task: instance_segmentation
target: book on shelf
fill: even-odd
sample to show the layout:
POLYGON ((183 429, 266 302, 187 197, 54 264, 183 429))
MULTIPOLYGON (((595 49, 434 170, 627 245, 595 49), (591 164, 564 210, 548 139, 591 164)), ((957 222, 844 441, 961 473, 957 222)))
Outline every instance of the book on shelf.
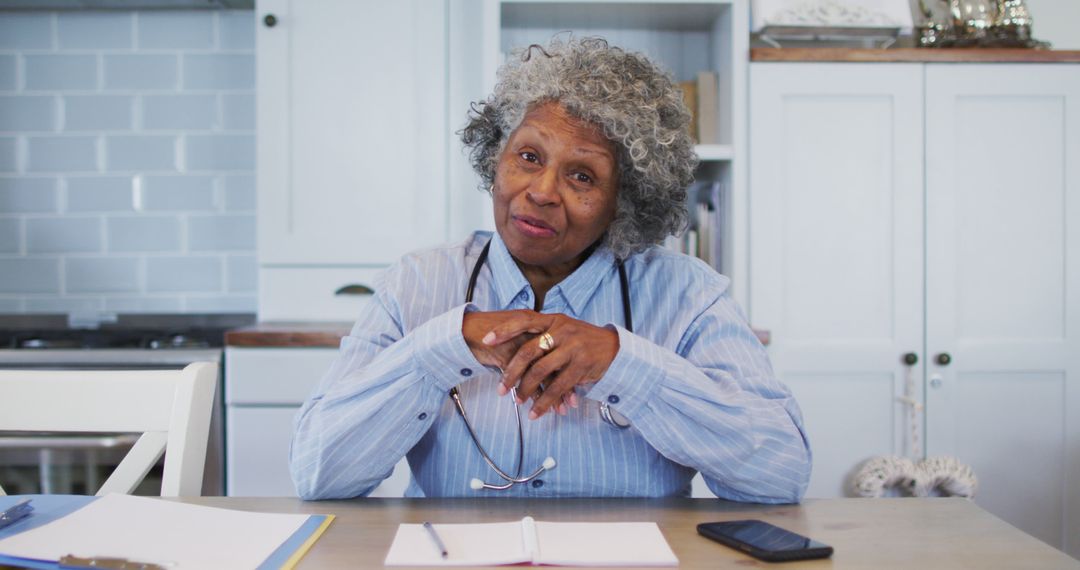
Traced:
POLYGON ((694 80, 678 83, 683 95, 683 100, 691 113, 691 121, 689 127, 691 137, 696 144, 718 144, 720 140, 718 126, 718 108, 719 104, 718 93, 719 80, 716 72, 703 71, 698 73, 694 80))

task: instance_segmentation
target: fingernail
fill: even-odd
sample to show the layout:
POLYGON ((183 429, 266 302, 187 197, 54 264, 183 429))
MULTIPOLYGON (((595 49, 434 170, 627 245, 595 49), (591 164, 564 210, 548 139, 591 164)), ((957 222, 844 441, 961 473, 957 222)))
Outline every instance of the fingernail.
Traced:
POLYGON ((504 383, 503 385, 501 382, 497 385, 497 392, 499 396, 505 396, 509 391, 509 390, 504 383))
POLYGON ((529 414, 528 416, 530 420, 535 420, 540 416, 534 411, 530 410, 529 414))
POLYGON ((563 416, 567 416, 567 408, 565 403, 560 403, 557 409, 558 413, 563 416))
POLYGON ((496 337, 495 333, 492 331, 483 337, 482 342, 483 344, 488 345, 492 344, 495 341, 496 337))
POLYGON ((525 403, 525 400, 519 396, 519 397, 516 398, 516 403, 519 405, 521 405, 525 403))
POLYGON ((570 403, 571 407, 575 409, 579 407, 579 403, 578 398, 575 392, 571 392, 570 397, 570 403))

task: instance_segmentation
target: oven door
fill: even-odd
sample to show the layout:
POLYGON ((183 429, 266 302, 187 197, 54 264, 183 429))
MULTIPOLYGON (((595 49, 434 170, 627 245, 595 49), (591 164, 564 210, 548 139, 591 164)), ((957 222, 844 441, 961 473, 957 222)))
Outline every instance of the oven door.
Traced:
MULTIPOLYGON (((138 434, 56 434, 50 433, 0 432, 0 484, 9 494, 58 493, 94 494, 137 439, 138 434)), ((219 367, 219 379, 212 412, 202 491, 203 496, 221 496, 224 490, 224 436, 222 374, 222 350, 215 348, 202 349, 0 349, 0 369, 95 370, 158 370, 181 369, 193 362, 215 362, 219 367)), ((149 473, 136 493, 159 495, 161 468, 160 461, 158 466, 149 473)))

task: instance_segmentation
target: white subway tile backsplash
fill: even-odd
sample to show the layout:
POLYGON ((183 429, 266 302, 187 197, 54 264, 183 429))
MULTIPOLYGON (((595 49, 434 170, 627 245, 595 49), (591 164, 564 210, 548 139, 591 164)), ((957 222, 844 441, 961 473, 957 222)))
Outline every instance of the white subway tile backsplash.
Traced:
POLYGON ((133 45, 133 14, 129 12, 109 11, 74 11, 57 13, 57 33, 60 49, 131 49, 133 45))
POLYGON ((257 285, 257 260, 255 255, 229 255, 226 260, 226 270, 227 290, 231 292, 252 292, 256 291, 257 285))
POLYGON ((181 12, 171 11, 146 11, 139 13, 137 19, 138 49, 209 49, 213 47, 213 21, 214 13, 210 11, 198 10, 181 12))
POLYGON ((119 135, 106 137, 106 168, 110 171, 172 171, 177 170, 176 152, 176 137, 169 135, 119 135))
POLYGON ((16 78, 16 55, 10 55, 0 54, 0 90, 11 91, 15 90, 17 85, 16 78))
POLYGON ((31 254, 44 253, 81 253, 102 251, 102 220, 96 217, 88 218, 62 217, 64 218, 26 218, 26 251, 31 254))
POLYGON ((187 89, 253 89, 255 84, 255 74, 254 55, 242 54, 184 54, 183 88, 187 89))
POLYGON ((29 96, 0 96, 0 131, 54 131, 57 123, 57 111, 56 98, 52 96, 37 95, 29 96))
POLYGON ((106 231, 107 251, 112 252, 178 252, 181 247, 181 219, 171 216, 145 216, 110 217, 106 219, 106 231))
POLYGON ((254 94, 222 94, 222 107, 223 127, 227 130, 255 130, 255 98, 254 94))
POLYGON ((218 120, 217 96, 213 95, 148 95, 143 97, 142 106, 143 117, 142 124, 145 129, 158 129, 179 130, 184 129, 207 130, 217 126, 218 120))
POLYGON ((68 95, 63 98, 64 104, 64 131, 106 131, 129 130, 133 128, 133 115, 134 97, 126 95, 68 95))
POLYGON ((253 170, 255 165, 255 135, 188 135, 186 139, 186 168, 192 171, 215 170, 253 170))
POLYGON ((52 14, 43 12, 21 12, 5 11, 0 14, 0 49, 33 50, 52 48, 52 14))
POLYGON ((55 91, 78 90, 89 90, 96 89, 98 84, 97 56, 81 54, 44 55, 24 55, 25 89, 30 90, 46 90, 55 91))
POLYGON ((256 303, 254 140, 255 14, 251 11, 122 10, 0 12, 0 312, 63 312, 92 309, 124 312, 255 311, 256 303))
POLYGON ((31 172, 92 172, 97 170, 97 139, 93 136, 29 136, 27 140, 27 170, 31 172))
POLYGON ((229 296, 188 296, 186 300, 185 305, 187 311, 204 313, 225 312, 255 312, 257 308, 257 298, 253 295, 231 295, 229 296))
POLYGON ((254 211, 256 208, 256 201, 255 178, 253 175, 231 175, 222 177, 224 196, 225 209, 230 212, 243 211, 254 211))
POLYGON ((17 170, 17 139, 14 137, 0 137, 0 172, 13 172, 17 170))
POLYGON ((134 211, 132 183, 131 177, 125 176, 96 176, 92 177, 69 177, 66 181, 66 201, 67 211, 80 213, 91 212, 129 212, 134 211))
POLYGON ((0 257, 0 273, 3 277, 0 281, 0 293, 58 293, 60 289, 60 258, 53 258, 0 257))
POLYGON ((147 292, 219 292, 222 288, 223 266, 221 257, 213 256, 177 256, 173 257, 152 257, 147 259, 147 292))
POLYGON ((0 214, 52 213, 58 211, 59 207, 57 184, 56 179, 50 178, 8 177, 0 177, 0 214))
POLYGON ((255 44, 255 19, 253 11, 239 10, 225 10, 219 12, 219 47, 224 50, 251 50, 255 44))
POLYGON ((174 313, 183 311, 182 299, 178 296, 157 297, 137 296, 115 297, 107 296, 104 300, 106 311, 118 312, 161 313, 174 313))
POLYGON ((176 88, 178 75, 178 61, 176 55, 168 54, 119 54, 104 56, 104 88, 110 90, 161 89, 171 90, 176 88))
POLYGON ((4 217, 0 219, 0 253, 8 254, 13 253, 20 253, 22 246, 22 224, 21 219, 4 217))
POLYGON ((40 298, 28 297, 26 300, 26 311, 36 313, 69 313, 76 312, 97 311, 102 309, 103 303, 102 299, 95 297, 66 297, 40 298))
POLYGON ((192 251, 252 250, 255 246, 255 215, 217 215, 215 216, 191 216, 188 221, 188 248, 192 251))
POLYGON ((66 259, 64 269, 67 293, 132 293, 139 291, 139 271, 140 259, 133 257, 80 257, 66 259))
POLYGON ((207 211, 216 209, 214 197, 214 179, 210 176, 176 175, 178 176, 148 176, 144 178, 143 202, 145 211, 207 211))

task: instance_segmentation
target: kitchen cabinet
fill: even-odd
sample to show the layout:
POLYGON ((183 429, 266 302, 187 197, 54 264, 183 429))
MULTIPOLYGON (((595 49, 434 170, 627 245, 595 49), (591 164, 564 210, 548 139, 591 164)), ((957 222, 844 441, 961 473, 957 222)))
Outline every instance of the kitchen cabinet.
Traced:
MULTIPOLYGON (((226 495, 231 496, 297 496, 289 470, 288 460, 295 416, 301 404, 307 399, 337 354, 336 348, 256 348, 231 346, 226 349, 225 401, 226 405, 226 495)), ((396 466, 392 475, 371 493, 373 497, 402 496, 410 478, 410 469, 404 459, 396 466)))
POLYGON ((756 325, 770 329, 773 366, 800 400, 816 461, 808 497, 831 497, 845 495, 847 478, 862 461, 876 455, 954 456, 973 467, 980 481, 975 502, 1017 527, 1077 556, 1080 548, 1080 288, 1067 286, 1080 278, 1080 203, 1066 198, 1080 189, 1080 66, 1070 64, 955 64, 753 63, 750 70, 751 119, 750 315, 756 325), (925 413, 912 417, 903 396, 925 403, 925 413))
POLYGON ((350 320, 358 313, 363 296, 342 303, 326 300, 338 294, 372 287, 368 273, 393 261, 408 251, 447 241, 447 45, 447 4, 422 0, 387 2, 260 0, 256 3, 258 253, 260 277, 260 319, 350 320))

